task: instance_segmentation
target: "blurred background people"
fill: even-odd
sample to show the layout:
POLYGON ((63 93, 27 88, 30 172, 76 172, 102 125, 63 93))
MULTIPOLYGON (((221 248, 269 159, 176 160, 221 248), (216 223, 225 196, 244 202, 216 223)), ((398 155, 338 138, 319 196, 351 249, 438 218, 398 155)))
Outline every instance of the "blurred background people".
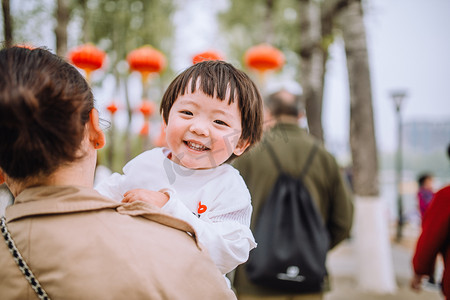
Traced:
POLYGON ((421 221, 423 218, 424 214, 432 199, 434 195, 433 183, 434 179, 433 175, 430 173, 422 173, 418 178, 418 184, 419 188, 417 194, 418 204, 421 217, 421 221))
MULTIPOLYGON (((421 224, 423 222, 423 218, 426 210, 431 202, 432 198, 434 197, 434 193, 433 184, 434 178, 431 173, 422 173, 418 178, 417 182, 419 188, 417 194, 418 208, 419 208, 421 224)), ((428 276, 428 283, 433 284, 437 283, 435 281, 435 270, 428 276)))
MULTIPOLYGON (((447 300, 450 298, 450 184, 437 192, 431 202, 424 215, 422 226, 422 232, 417 242, 415 251, 412 263, 413 263, 414 276, 411 282, 411 288, 419 292, 422 288, 422 280, 425 278, 431 278, 434 276, 436 259, 439 253, 442 255, 444 262, 444 269, 441 283, 442 291, 447 300)), ((450 158, 450 143, 447 148, 448 157, 450 158)))

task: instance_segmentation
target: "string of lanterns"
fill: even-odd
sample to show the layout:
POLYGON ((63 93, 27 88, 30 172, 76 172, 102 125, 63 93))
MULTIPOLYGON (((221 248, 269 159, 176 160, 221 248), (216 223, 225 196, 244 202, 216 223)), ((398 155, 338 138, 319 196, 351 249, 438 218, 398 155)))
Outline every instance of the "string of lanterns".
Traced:
POLYGON ((144 123, 140 131, 140 135, 145 139, 149 135, 150 127, 150 120, 155 110, 155 106, 154 102, 150 101, 147 96, 149 75, 153 73, 160 73, 166 68, 166 59, 163 53, 149 45, 145 45, 130 52, 127 57, 127 60, 131 71, 138 71, 141 75, 143 89, 142 90, 142 100, 139 109, 144 118, 144 123))

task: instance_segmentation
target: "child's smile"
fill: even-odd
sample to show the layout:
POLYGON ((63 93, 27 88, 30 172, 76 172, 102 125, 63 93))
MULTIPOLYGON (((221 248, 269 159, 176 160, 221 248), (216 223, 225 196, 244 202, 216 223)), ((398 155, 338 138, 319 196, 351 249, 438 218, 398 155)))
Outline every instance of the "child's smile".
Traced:
POLYGON ((205 151, 210 150, 209 148, 205 146, 200 143, 191 141, 184 141, 185 145, 190 149, 197 151, 205 151))

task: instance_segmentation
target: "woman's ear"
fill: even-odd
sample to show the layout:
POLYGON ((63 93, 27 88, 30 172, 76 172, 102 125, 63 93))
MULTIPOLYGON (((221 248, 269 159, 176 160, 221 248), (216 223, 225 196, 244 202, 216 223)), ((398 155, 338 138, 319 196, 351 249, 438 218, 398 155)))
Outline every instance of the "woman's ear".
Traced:
POLYGON ((232 152, 237 156, 239 156, 244 153, 246 149, 250 146, 248 139, 246 140, 240 139, 237 144, 234 151, 232 152))
POLYGON ((99 125, 99 117, 98 112, 95 108, 90 111, 89 116, 90 117, 89 122, 89 139, 93 144, 95 149, 99 149, 103 148, 106 142, 104 133, 101 129, 99 125))

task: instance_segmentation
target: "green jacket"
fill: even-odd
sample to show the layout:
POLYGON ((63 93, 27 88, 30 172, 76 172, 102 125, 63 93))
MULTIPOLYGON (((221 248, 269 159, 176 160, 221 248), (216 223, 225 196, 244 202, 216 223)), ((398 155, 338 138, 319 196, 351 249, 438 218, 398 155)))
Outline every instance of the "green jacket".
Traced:
MULTIPOLYGON (((270 143, 276 154, 284 171, 293 175, 299 175, 314 144, 319 142, 306 132, 295 124, 285 123, 278 123, 272 129, 265 133, 263 140, 256 147, 235 160, 233 164, 240 172, 246 183, 252 197, 253 212, 251 225, 251 229, 254 229, 256 218, 278 175, 278 171, 265 147, 265 143, 270 143)), ((352 199, 348 184, 344 179, 335 158, 323 148, 320 144, 318 149, 304 178, 304 182, 315 201, 330 235, 330 249, 349 236, 353 218, 353 206, 352 199)), ((278 292, 259 287, 248 282, 243 265, 237 268, 234 283, 237 293, 254 294, 279 294, 278 292)))

